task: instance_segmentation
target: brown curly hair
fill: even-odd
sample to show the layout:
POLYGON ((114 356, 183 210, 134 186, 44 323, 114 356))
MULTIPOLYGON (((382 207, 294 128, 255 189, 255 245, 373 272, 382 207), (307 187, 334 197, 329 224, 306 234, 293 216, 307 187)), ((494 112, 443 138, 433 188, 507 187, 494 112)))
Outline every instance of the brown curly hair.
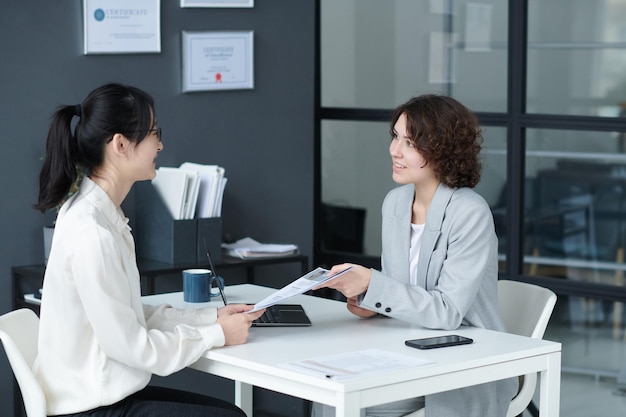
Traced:
POLYGON ((479 183, 482 167, 478 157, 480 152, 483 139, 477 118, 471 111, 453 98, 441 95, 429 94, 415 97, 394 109, 390 130, 390 135, 394 136, 394 127, 398 119, 402 114, 406 115, 408 133, 415 146, 427 163, 431 165, 439 180, 446 185, 453 188, 464 187, 473 188, 479 183))

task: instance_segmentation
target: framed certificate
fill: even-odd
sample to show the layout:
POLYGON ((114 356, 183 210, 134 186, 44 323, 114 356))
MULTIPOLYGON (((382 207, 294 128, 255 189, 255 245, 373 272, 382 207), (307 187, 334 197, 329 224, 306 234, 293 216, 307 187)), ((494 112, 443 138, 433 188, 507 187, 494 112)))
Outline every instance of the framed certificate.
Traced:
POLYGON ((83 0, 84 40, 84 54, 152 53, 161 53, 160 16, 160 0, 135 0, 131 2, 124 0, 83 0))
POLYGON ((219 8, 217 7, 226 8, 233 8, 237 7, 242 8, 252 8, 254 5, 254 0, 181 0, 180 7, 183 8, 219 8))
POLYGON ((182 88, 184 92, 215 90, 254 89, 253 68, 253 31, 226 31, 194 32, 182 31, 182 40, 183 65, 182 72, 182 88))

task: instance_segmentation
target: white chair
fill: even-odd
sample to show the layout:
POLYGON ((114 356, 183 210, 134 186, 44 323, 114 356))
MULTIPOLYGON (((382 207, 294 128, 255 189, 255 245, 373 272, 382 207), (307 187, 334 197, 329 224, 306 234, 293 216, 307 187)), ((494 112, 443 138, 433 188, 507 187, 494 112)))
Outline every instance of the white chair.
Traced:
MULTIPOLYGON (((498 297, 501 314, 508 332, 537 339, 542 339, 557 299, 556 294, 547 288, 532 284, 509 280, 498 280, 498 297)), ((523 376, 520 380, 520 390, 509 406, 507 417, 519 416, 529 405, 535 392, 537 377, 537 373, 532 373, 523 376)))
POLYGON ((46 407, 45 396, 32 371, 33 364, 37 355, 38 343, 39 317, 31 310, 24 308, 0 315, 0 337, 22 395, 26 412, 28 417, 46 417, 46 407))
MULTIPOLYGON (((532 284, 509 280, 498 280, 498 294, 499 308, 508 333, 539 339, 542 339, 557 299, 556 294, 549 289, 532 284)), ((507 417, 519 416, 527 408, 531 401, 535 391, 537 379, 537 373, 532 373, 520 377, 520 385, 518 394, 513 398, 507 413, 507 417)), ((425 417, 425 412, 423 408, 405 416, 406 417, 425 417)))

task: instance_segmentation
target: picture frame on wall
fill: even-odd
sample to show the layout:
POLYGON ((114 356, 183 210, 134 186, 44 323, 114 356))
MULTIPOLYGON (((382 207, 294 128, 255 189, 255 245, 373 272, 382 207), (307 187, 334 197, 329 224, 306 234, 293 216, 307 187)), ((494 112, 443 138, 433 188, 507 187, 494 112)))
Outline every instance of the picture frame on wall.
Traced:
POLYGON ((182 92, 250 89, 254 89, 253 46, 253 31, 182 31, 182 92))
POLYGON ((121 54, 144 53, 161 53, 160 8, 160 0, 133 0, 132 5, 126 0, 83 0, 84 54, 121 54))
POLYGON ((180 7, 183 8, 254 8, 254 0, 181 0, 180 7))

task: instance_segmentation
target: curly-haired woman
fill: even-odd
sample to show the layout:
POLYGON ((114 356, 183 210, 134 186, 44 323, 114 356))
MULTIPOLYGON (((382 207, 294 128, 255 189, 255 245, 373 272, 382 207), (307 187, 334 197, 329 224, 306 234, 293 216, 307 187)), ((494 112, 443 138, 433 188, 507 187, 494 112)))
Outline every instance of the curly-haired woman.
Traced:
MULTIPOLYGON (((506 330, 498 310, 497 291, 498 268, 497 243, 492 214, 485 200, 471 189, 480 181, 481 165, 479 160, 482 138, 477 119, 473 113, 453 98, 430 94, 415 97, 395 109, 391 123, 391 142, 389 147, 392 163, 393 180, 401 185, 388 193, 382 205, 382 272, 356 265, 349 272, 323 285, 340 291, 348 300, 347 307, 353 314, 364 318, 382 315, 432 329, 452 330, 464 325, 502 331, 506 330)), ((366 412, 367 416, 403 416, 425 406, 427 416, 504 417, 517 388, 517 379, 499 381, 370 408, 366 412)), ((315 404, 313 416, 334 415, 331 408, 315 404)), ((331 274, 349 266, 343 264, 332 267, 331 274)))

